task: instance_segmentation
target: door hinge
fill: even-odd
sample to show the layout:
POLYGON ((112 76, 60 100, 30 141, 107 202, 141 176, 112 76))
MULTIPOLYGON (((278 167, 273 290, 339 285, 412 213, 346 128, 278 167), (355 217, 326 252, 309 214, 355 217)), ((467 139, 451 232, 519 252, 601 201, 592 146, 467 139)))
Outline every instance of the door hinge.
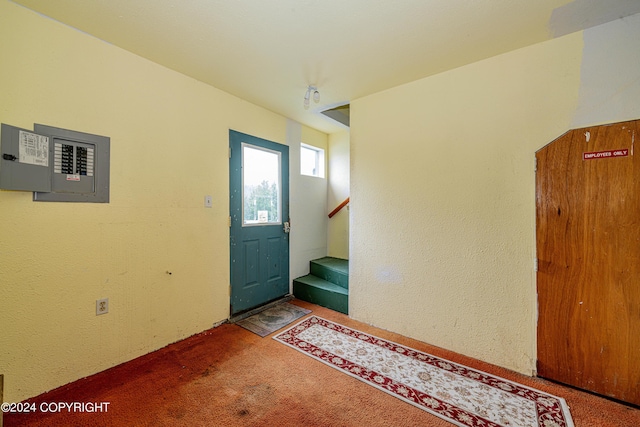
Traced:
POLYGON ((534 157, 534 172, 537 172, 537 157, 534 157))
POLYGON ((232 149, 233 148, 229 147, 228 155, 230 159, 232 156, 232 149))
POLYGON ((228 226, 231 227, 232 225, 232 218, 230 215, 228 218, 228 226))
POLYGON ((536 257, 534 260, 534 271, 537 272, 538 270, 538 260, 536 257))

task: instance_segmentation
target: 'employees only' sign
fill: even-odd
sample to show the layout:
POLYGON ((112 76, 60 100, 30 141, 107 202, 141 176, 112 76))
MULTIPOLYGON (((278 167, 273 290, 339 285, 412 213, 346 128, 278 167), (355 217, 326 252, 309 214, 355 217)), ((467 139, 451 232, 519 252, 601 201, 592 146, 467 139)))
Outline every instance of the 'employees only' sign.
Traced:
POLYGON ((605 158, 618 157, 624 157, 629 155, 629 149, 620 149, 618 150, 614 150, 594 152, 587 152, 583 153, 583 160, 588 160, 605 158))

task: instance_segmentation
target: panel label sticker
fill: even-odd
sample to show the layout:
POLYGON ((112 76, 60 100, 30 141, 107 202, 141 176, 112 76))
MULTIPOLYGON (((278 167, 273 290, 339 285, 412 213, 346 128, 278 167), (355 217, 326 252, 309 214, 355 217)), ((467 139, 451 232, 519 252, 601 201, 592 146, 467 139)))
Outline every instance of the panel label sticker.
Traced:
POLYGON ((19 162, 22 163, 48 167, 49 165, 49 137, 23 131, 19 131, 19 162))

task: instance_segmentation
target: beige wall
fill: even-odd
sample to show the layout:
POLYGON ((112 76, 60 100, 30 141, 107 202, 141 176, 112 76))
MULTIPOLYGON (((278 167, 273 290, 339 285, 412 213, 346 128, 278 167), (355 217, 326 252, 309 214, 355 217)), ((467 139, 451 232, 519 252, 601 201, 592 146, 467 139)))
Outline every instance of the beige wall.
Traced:
POLYGON ((285 144, 286 119, 34 13, 5 0, 0 0, 0 122, 31 129, 34 122, 111 137, 111 200, 110 204, 36 203, 29 192, 0 192, 0 373, 5 375, 5 401, 18 401, 136 357, 203 330, 228 317, 229 304, 228 183, 228 134, 229 128, 285 144), (101 297, 110 299, 110 313, 96 317, 95 301, 101 297), (213 208, 204 208, 204 195, 213 195, 213 208))
MULTIPOLYGON (((328 163, 329 167, 328 184, 328 210, 332 211, 350 195, 350 140, 349 131, 343 131, 329 135, 328 163)), ((331 218, 328 223, 327 244, 329 256, 347 259, 349 258, 349 206, 347 206, 331 218)))
POLYGON ((353 101, 351 105, 351 193, 350 314, 353 318, 531 375, 535 369, 536 333, 534 152, 572 127, 581 111, 590 113, 588 122, 625 120, 640 117, 640 105, 636 100, 640 78, 638 49, 640 15, 539 44, 353 101), (588 95, 598 88, 598 100, 588 95), (624 68, 625 79, 619 80, 620 68, 624 68), (617 55, 604 55, 613 50, 617 55))
MULTIPOLYGON (((0 371, 5 377, 5 401, 18 401, 149 352, 207 328, 228 317, 228 132, 230 128, 281 143, 288 142, 288 124, 286 119, 5 1, 0 0, 0 122, 31 129, 33 122, 111 137, 111 202, 107 204, 34 203, 30 192, 0 192, 0 371), (110 298, 110 314, 95 317, 95 299, 110 298), (213 195, 213 209, 203 208, 203 195, 213 195)), ((640 63, 624 29, 640 29, 636 18, 585 33, 573 35, 478 63, 352 102, 351 116, 351 312, 355 318, 530 374, 535 360, 535 316, 533 152, 569 128, 570 123, 589 121, 640 117, 639 104, 619 94, 638 89, 638 68, 626 69, 630 79, 603 85, 599 78, 616 77, 617 61, 640 63), (607 59, 598 70, 584 69, 586 57, 607 59), (615 118, 597 113, 605 108, 615 102, 615 118), (613 59, 603 54, 606 49, 622 53, 613 59), (586 44, 592 38, 612 44, 586 44), (594 86, 602 90, 593 98, 594 86)), ((296 131, 315 140, 324 137, 302 127, 296 131)), ((330 136, 329 150, 344 143, 330 136)))

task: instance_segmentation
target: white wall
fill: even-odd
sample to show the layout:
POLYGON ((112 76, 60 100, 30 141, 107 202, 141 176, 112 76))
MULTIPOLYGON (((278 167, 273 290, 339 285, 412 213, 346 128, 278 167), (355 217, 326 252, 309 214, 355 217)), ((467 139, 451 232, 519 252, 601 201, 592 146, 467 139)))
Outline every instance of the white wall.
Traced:
POLYGON ((570 128, 579 128, 592 125, 637 119, 640 96, 640 87, 638 73, 640 61, 640 13, 611 23, 592 28, 584 32, 584 47, 581 66, 581 80, 578 103, 570 128))
POLYGON ((290 276, 291 280, 309 273, 309 261, 327 255, 327 179, 300 175, 300 142, 327 150, 328 138, 326 134, 302 126, 298 123, 287 119, 287 142, 290 148, 290 173, 291 177, 290 198, 291 233, 290 240, 290 276))

